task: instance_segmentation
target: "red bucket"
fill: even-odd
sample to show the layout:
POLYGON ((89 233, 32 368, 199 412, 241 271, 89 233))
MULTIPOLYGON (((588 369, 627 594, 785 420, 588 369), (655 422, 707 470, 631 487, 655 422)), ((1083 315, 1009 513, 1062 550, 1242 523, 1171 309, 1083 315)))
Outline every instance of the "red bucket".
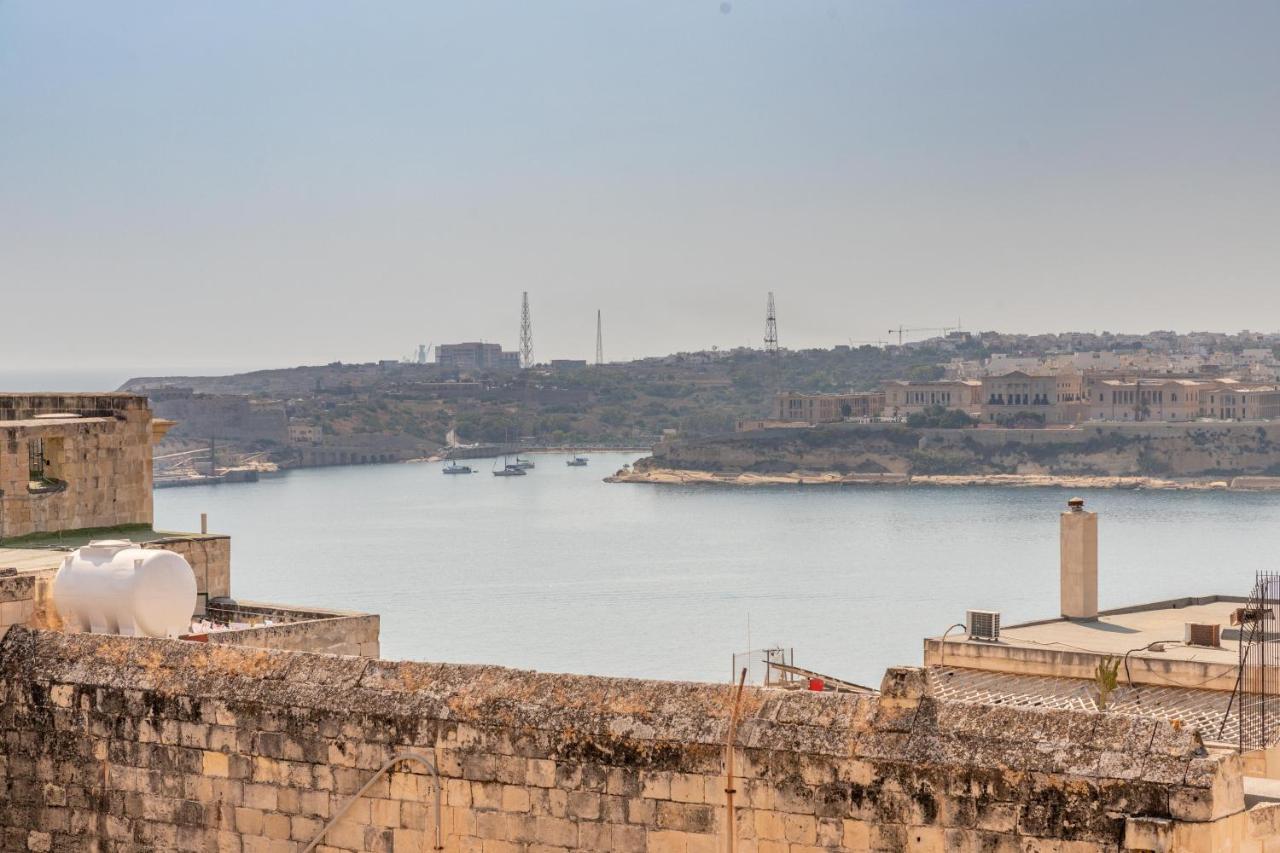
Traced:
POLYGON ((809 680, 809 685, 808 689, 811 691, 823 691, 825 688, 825 683, 824 679, 817 677, 811 677, 809 680))

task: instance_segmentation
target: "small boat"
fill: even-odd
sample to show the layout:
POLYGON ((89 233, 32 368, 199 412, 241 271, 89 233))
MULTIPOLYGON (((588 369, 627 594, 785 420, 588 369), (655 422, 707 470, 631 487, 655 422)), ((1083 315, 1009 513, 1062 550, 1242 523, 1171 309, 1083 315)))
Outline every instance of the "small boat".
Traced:
POLYGON ((517 456, 514 466, 524 470, 532 469, 535 467, 535 463, 530 460, 524 460, 517 456))
POLYGON ((582 456, 574 455, 573 457, 567 460, 565 464, 571 467, 582 467, 588 465, 588 458, 582 456))
POLYGON ((492 471, 494 476, 508 477, 509 476, 526 476, 526 471, 518 463, 510 463, 505 456, 503 459, 503 466, 492 471))
POLYGON ((459 465, 455 462, 451 462, 442 469, 442 473, 447 475, 464 474, 469 474, 474 473, 473 469, 469 466, 465 465, 459 465))

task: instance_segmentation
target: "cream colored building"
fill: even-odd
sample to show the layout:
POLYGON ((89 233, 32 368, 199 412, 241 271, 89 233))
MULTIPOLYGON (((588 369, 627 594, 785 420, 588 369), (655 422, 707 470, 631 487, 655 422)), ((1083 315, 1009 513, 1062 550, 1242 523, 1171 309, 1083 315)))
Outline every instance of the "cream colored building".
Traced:
POLYGON ((1242 387, 1213 382, 1212 387, 1201 390, 1198 396, 1198 411, 1200 416, 1223 420, 1259 420, 1280 418, 1280 390, 1274 386, 1242 387))
POLYGON ((1205 391, 1218 387, 1216 382, 1186 379, 1138 378, 1131 379, 1091 378, 1086 381, 1087 415, 1088 420, 1125 421, 1183 421, 1194 420, 1201 416, 1201 396, 1205 391))
POLYGON ((775 398, 772 420, 783 422, 804 422, 810 424, 836 422, 849 418, 881 416, 885 406, 885 394, 873 391, 836 394, 807 394, 792 392, 779 393, 775 398))
POLYGON ((893 381, 884 383, 884 414, 891 417, 902 417, 923 411, 933 406, 963 411, 976 417, 981 408, 980 396, 983 382, 976 380, 940 380, 927 382, 893 381))
POLYGON ((1083 388, 1081 376, 1075 373, 1051 374, 1029 374, 1019 370, 1001 375, 986 376, 981 382, 982 420, 991 423, 997 422, 1002 415, 1015 415, 1024 412, 1043 416, 1046 424, 1072 423, 1078 419, 1079 402, 1083 388))

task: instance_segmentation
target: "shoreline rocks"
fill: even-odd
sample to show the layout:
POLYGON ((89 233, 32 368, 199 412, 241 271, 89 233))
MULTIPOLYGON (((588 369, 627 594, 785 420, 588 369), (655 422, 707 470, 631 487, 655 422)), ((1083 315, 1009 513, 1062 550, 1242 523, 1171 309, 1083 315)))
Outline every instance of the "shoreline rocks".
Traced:
POLYGON ((610 483, 640 483, 664 485, 698 485, 744 487, 789 486, 915 486, 953 487, 994 486, 1019 488, 1044 487, 1079 489, 1139 489, 1191 491, 1280 491, 1280 477, 1262 476, 1244 476, 1214 479, 1176 479, 1136 476, 1113 476, 1022 474, 919 475, 851 473, 813 471, 772 474, 744 472, 717 472, 647 466, 641 469, 623 469, 604 479, 610 483))

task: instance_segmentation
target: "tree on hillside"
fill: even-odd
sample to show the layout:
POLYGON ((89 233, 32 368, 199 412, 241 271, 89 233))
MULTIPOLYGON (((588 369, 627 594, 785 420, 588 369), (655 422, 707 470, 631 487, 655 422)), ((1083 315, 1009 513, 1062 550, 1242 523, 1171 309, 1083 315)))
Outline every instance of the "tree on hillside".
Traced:
POLYGON ((908 426, 919 428, 925 427, 955 429, 968 428, 973 426, 978 422, 966 413, 960 410, 944 408, 940 405, 933 405, 926 408, 923 412, 913 413, 907 417, 908 426))

